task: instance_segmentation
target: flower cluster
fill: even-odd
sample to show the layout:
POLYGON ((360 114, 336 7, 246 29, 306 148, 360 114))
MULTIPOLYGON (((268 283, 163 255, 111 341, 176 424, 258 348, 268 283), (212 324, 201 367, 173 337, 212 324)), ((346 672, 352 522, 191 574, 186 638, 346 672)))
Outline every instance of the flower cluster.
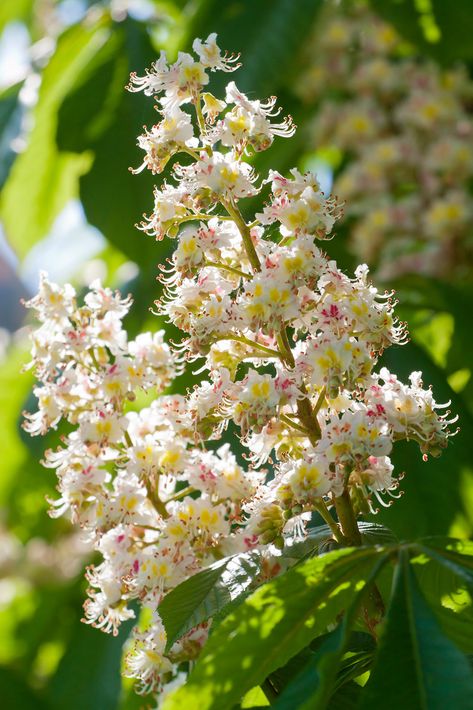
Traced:
MULTIPOLYGON (((103 561, 85 573, 91 589, 85 607, 85 621, 114 634, 124 620, 135 617, 129 602, 138 598, 144 608, 154 609, 165 592, 218 557, 247 548, 243 536, 237 534, 243 501, 252 496, 265 474, 242 470, 226 444, 211 452, 195 446, 194 415, 184 396, 161 395, 139 410, 134 405, 138 390, 160 394, 181 369, 163 338, 163 332, 141 334, 130 342, 121 322, 131 306, 130 298, 125 299, 95 281, 79 306, 75 290, 69 285, 59 287, 42 274, 39 292, 26 306, 33 309, 41 326, 31 334, 34 372, 42 384, 34 389, 39 409, 33 414, 26 414, 25 428, 31 435, 42 434, 66 421, 70 425, 59 449, 46 451, 44 465, 56 469, 60 497, 52 502, 51 516, 66 514, 82 529, 84 540, 99 552, 103 561)), ((159 622, 153 616, 146 627, 135 630, 127 667, 132 675, 140 678, 144 692, 153 689, 173 669, 173 659, 182 655, 182 645, 196 653, 207 636, 205 628, 195 630, 171 650, 168 657, 163 654, 166 638, 159 622)))
POLYGON ((389 456, 396 439, 416 439, 424 455, 437 455, 447 444, 449 422, 415 372, 406 386, 385 369, 375 372, 377 358, 389 345, 406 342, 405 327, 395 319, 392 293, 381 293, 369 282, 367 266, 361 265, 350 279, 318 246, 330 236, 341 211, 336 201, 323 195, 315 176, 292 170, 289 178, 273 171, 262 181, 252 171, 247 154, 268 148, 275 136, 290 136, 294 130, 289 118, 274 125, 274 101, 249 101, 231 81, 223 101, 206 90, 209 71, 235 69, 235 58, 222 54, 213 37, 193 43, 199 61, 184 53, 169 67, 163 54, 144 77, 131 76, 131 88, 156 97, 164 122, 138 139, 145 156, 142 167, 157 173, 178 151, 186 162, 173 162, 174 183, 155 188, 154 210, 140 227, 158 239, 173 237, 177 248, 160 275, 165 288, 156 310, 186 334, 171 354, 160 334, 143 334, 130 343, 120 323, 130 303, 95 283, 79 308, 72 287, 60 288, 43 278, 39 295, 30 302, 43 324, 33 336, 33 363, 42 386, 37 389, 39 412, 28 417, 27 428, 37 434, 65 419, 74 427, 58 451, 46 453, 46 465, 57 469, 61 499, 53 504, 55 514, 69 510, 104 560, 86 573, 91 589, 85 608, 86 621, 114 633, 121 622, 133 616, 130 600, 139 600, 142 610, 126 660, 126 674, 138 680, 142 692, 154 692, 180 678, 186 663, 195 658, 207 637, 207 624, 194 628, 166 652, 166 634, 155 608, 165 594, 177 584, 220 557, 257 547, 262 555, 275 555, 291 535, 302 534, 315 511, 325 519, 339 544, 358 544, 357 515, 376 498, 383 504, 399 487, 389 456), (180 366, 197 361, 208 377, 184 396, 161 393, 180 366), (242 199, 268 191, 267 202, 248 224, 240 207, 242 199), (227 442, 229 425, 239 433, 248 466, 241 466, 227 442), (160 395, 141 410, 133 406, 136 388, 157 388, 160 395))
POLYGON ((345 213, 354 254, 376 268, 378 278, 389 279, 404 273, 423 273, 429 275, 468 278, 473 264, 473 212, 469 195, 469 184, 473 175, 473 120, 472 111, 473 85, 463 67, 443 69, 433 62, 418 59, 397 36, 393 29, 357 3, 346 3, 327 11, 325 21, 318 22, 315 36, 306 50, 309 67, 301 76, 297 91, 308 103, 317 104, 318 110, 311 129, 314 147, 330 146, 343 151, 347 158, 336 176, 334 190, 347 204, 345 213))

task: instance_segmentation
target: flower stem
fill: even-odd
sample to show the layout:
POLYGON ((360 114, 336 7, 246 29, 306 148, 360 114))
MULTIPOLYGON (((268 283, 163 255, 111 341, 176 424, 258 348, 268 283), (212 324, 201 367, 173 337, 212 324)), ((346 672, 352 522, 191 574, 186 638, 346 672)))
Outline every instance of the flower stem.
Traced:
MULTIPOLYGON (((248 258, 255 272, 261 271, 261 266, 260 261, 252 240, 249 226, 246 223, 238 207, 229 201, 221 200, 221 203, 235 222, 240 232, 248 258)), ((314 447, 321 436, 320 426, 314 412, 304 383, 300 388, 304 398, 297 400, 297 408, 300 421, 307 430, 307 436, 314 447)), ((277 336, 278 347, 286 366, 290 369, 295 368, 295 361, 289 341, 286 325, 283 324, 277 336)))
POLYGON ((362 544, 361 536, 353 509, 348 489, 346 487, 342 495, 334 498, 334 504, 343 534, 345 540, 348 545, 359 546, 362 544))
POLYGON ((157 483, 153 486, 154 485, 150 482, 145 483, 148 495, 151 502, 158 514, 164 519, 170 518, 170 516, 166 508, 165 503, 161 499, 157 491, 157 483))
POLYGON ((229 335, 218 336, 215 340, 232 340, 247 345, 264 353, 271 357, 276 357, 281 360, 281 354, 279 350, 273 349, 265 346, 255 341, 252 341, 244 336, 240 336, 232 333, 227 334, 229 335))
MULTIPOLYGON (((308 437, 314 447, 321 436, 320 426, 311 404, 305 385, 303 383, 300 389, 304 396, 303 398, 297 401, 297 407, 299 419, 306 429, 308 437)), ((280 330, 277 336, 278 346, 282 353, 287 366, 291 369, 295 368, 295 363, 289 341, 286 327, 284 325, 280 330)))
MULTIPOLYGON (((345 544, 352 546, 358 546, 362 545, 361 535, 359 530, 348 490, 346 487, 342 495, 334 498, 334 504, 343 534, 345 544)), ((371 635, 377 642, 377 635, 376 628, 382 619, 385 613, 385 607, 383 599, 379 590, 376 584, 372 582, 363 605, 363 619, 371 635)))
POLYGON ((225 270, 233 274, 241 277, 247 279, 251 278, 251 274, 249 274, 236 268, 220 262, 215 262, 207 260, 204 263, 205 266, 214 267, 220 269, 225 270))
POLYGON ((186 222, 198 220, 208 220, 212 219, 215 215, 203 214, 196 213, 180 218, 178 222, 179 225, 186 222))
POLYGON ((187 487, 181 490, 169 497, 166 501, 166 503, 173 501, 179 500, 197 491, 196 490, 196 489, 191 486, 187 486, 187 487))
POLYGON ((239 209, 231 201, 223 200, 222 198, 221 203, 228 213, 231 216, 238 228, 242 237, 246 252, 251 265, 255 272, 261 271, 261 266, 260 261, 252 240, 250 227, 246 223, 239 209))
POLYGON ((336 522, 332 517, 329 511, 325 502, 321 499, 319 503, 315 504, 315 509, 321 516, 325 521, 330 528, 336 541, 343 544, 344 540, 343 534, 341 532, 340 528, 336 522))
POLYGON ((292 369, 294 368, 295 364, 294 358, 292 352, 289 342, 286 328, 284 324, 277 335, 277 340, 279 348, 283 355, 285 361, 288 366, 292 369))
MULTIPOLYGON (((205 120, 202 110, 200 94, 199 95, 194 103, 195 107, 197 120, 199 128, 201 135, 202 142, 204 145, 204 139, 207 131, 206 126, 205 120)), ((211 156, 213 152, 210 145, 206 145, 205 149, 208 155, 211 156)))
POLYGON ((283 414, 280 414, 280 420, 285 423, 288 424, 292 428, 305 435, 306 435, 306 429, 295 422, 288 416, 283 414))

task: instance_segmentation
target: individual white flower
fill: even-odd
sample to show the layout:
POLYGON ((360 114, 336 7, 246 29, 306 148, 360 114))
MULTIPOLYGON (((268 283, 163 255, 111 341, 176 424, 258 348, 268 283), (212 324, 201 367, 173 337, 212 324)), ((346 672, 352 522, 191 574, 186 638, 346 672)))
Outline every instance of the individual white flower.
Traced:
POLYGON ((290 137, 295 133, 295 127, 290 116, 279 123, 271 123, 271 119, 279 114, 280 110, 275 109, 276 97, 272 97, 265 102, 257 100, 251 101, 241 92, 237 88, 235 82, 230 82, 226 88, 226 104, 234 104, 235 108, 231 109, 218 124, 211 134, 213 142, 220 140, 224 146, 230 146, 242 151, 248 144, 258 151, 267 149, 271 144, 275 136, 290 137))
POLYGON ((181 150, 198 146, 198 139, 194 137, 194 131, 191 116, 176 106, 170 110, 164 112, 163 120, 149 130, 145 129, 145 133, 138 137, 138 145, 147 153, 140 167, 131 171, 135 174, 139 174, 144 168, 149 168, 153 174, 161 173, 172 155, 181 150))
POLYGON ((43 270, 40 274, 40 280, 38 294, 24 304, 26 308, 31 308, 35 310, 38 318, 43 322, 47 319, 56 320, 60 320, 66 318, 71 315, 75 308, 76 302, 76 294, 74 289, 69 283, 62 287, 57 284, 50 282, 46 273, 43 270))
POLYGON ((257 190, 253 184, 256 179, 254 171, 248 163, 239 161, 232 153, 213 152, 211 156, 202 153, 199 161, 189 166, 175 166, 176 173, 179 177, 181 186, 185 186, 189 190, 208 189, 213 196, 227 200, 239 199, 257 194, 257 190))
POLYGON ((326 495, 331 491, 337 496, 343 491, 343 485, 341 477, 333 474, 329 467, 329 461, 322 455, 315 453, 305 453, 304 457, 295 461, 288 461, 281 465, 279 469, 277 492, 277 497, 284 503, 290 501, 290 506, 309 504, 326 495))
POLYGON ((339 213, 339 208, 334 198, 325 198, 323 194, 318 187, 316 180, 309 177, 305 186, 306 180, 296 173, 293 182, 282 178, 277 174, 271 173, 269 179, 276 184, 276 192, 271 203, 257 216, 263 224, 271 224, 277 221, 281 223, 281 234, 286 237, 301 235, 311 235, 326 239, 330 233, 339 213))
POLYGON ((292 321, 299 314, 299 303, 284 272, 276 268, 274 269, 265 269, 260 273, 256 274, 251 281, 246 284, 240 300, 237 304, 237 311, 243 322, 255 330, 260 329, 265 332, 280 328, 282 323, 292 321))
POLYGON ((189 199, 189 193, 184 186, 175 186, 164 184, 163 189, 154 188, 154 209, 150 216, 145 216, 145 220, 137 227, 147 234, 154 236, 157 240, 161 240, 166 236, 176 236, 180 224, 183 219, 189 215, 189 211, 192 205, 189 199))
POLYGON ((166 643, 166 633, 157 613, 154 613, 149 628, 143 632, 134 630, 131 646, 126 655, 124 663, 125 669, 125 677, 138 679, 140 693, 147 694, 157 690, 162 682, 163 678, 174 666, 164 654, 166 643))
POLYGON ((373 363, 370 350, 364 342, 348 336, 337 337, 325 332, 320 337, 306 340, 304 349, 298 357, 296 362, 298 367, 307 374, 310 382, 315 386, 325 384, 330 398, 336 397, 340 389, 346 388, 352 390, 364 383, 371 370, 373 363))
POLYGON ((224 53, 223 55, 216 42, 217 34, 212 32, 205 41, 198 39, 194 39, 192 47, 194 51, 198 56, 203 66, 213 71, 218 70, 226 72, 233 72, 241 66, 238 62, 239 55, 224 53))

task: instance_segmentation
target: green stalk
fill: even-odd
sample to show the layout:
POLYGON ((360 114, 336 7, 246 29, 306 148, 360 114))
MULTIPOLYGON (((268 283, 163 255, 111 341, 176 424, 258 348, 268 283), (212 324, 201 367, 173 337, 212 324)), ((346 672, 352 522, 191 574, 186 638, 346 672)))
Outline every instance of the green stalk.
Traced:
MULTIPOLYGON (((206 128, 205 119, 203 115, 201 103, 200 94, 194 104, 195 106, 197 120, 202 139, 204 139, 206 132, 206 128)), ((213 152, 211 146, 207 145, 205 149, 208 155, 211 156, 213 152)))
POLYGON ((330 528, 333 534, 334 539, 341 544, 343 544, 345 540, 340 528, 336 522, 331 516, 326 504, 322 499, 319 500, 321 501, 314 506, 315 510, 320 514, 330 528))
POLYGON ((166 501, 166 503, 173 501, 179 500, 197 491, 196 490, 196 489, 191 486, 187 486, 187 487, 181 490, 169 497, 166 501))
POLYGON ((352 546, 359 546, 362 544, 361 535, 359 531, 352 505, 348 489, 346 487, 341 496, 334 498, 334 503, 340 525, 347 545, 352 546))
MULTIPOLYGON (((352 546, 358 546, 362 545, 361 535, 359 530, 350 497, 348 489, 346 488, 341 496, 334 498, 334 504, 343 534, 345 544, 352 546)), ((363 604, 363 618, 368 630, 377 642, 377 633, 376 628, 384 616, 385 612, 385 606, 380 592, 376 584, 372 583, 363 604)))
POLYGON ((251 278, 251 275, 236 268, 220 262, 216 262, 205 260, 204 265, 206 266, 213 267, 227 271, 237 276, 247 279, 251 278))
POLYGON ((230 340, 244 344, 249 346, 255 349, 260 351, 270 357, 275 357, 281 360, 281 353, 277 350, 267 347, 257 342, 252 341, 244 336, 240 336, 232 333, 227 334, 229 335, 218 336, 215 340, 230 340))
POLYGON ((255 272, 261 271, 261 265, 255 248, 253 243, 249 226, 246 223, 239 209, 231 201, 221 200, 221 203, 231 217, 234 221, 238 228, 242 237, 246 252, 251 265, 255 272))
POLYGON ((307 434, 305 427, 299 425, 288 416, 283 414, 280 414, 280 421, 281 421, 290 426, 297 431, 302 433, 305 437, 307 434))

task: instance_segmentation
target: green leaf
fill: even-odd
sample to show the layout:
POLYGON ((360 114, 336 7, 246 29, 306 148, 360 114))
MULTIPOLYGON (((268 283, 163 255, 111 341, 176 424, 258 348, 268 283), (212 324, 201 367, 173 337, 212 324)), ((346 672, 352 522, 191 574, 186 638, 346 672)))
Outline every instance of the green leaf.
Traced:
POLYGON ((153 185, 164 180, 164 173, 157 182, 148 170, 136 176, 129 173, 130 166, 138 167, 142 159, 142 152, 136 147, 136 136, 142 133, 143 125, 156 120, 153 101, 141 93, 130 93, 125 90, 131 72, 143 73, 156 57, 156 53, 143 26, 129 18, 112 27, 112 41, 96 57, 86 76, 80 76, 62 105, 59 114, 57 141, 62 150, 93 154, 92 167, 80 180, 80 196, 88 221, 99 229, 113 245, 146 270, 143 279, 147 293, 146 308, 158 297, 158 288, 153 277, 156 273, 156 264, 164 261, 170 250, 170 240, 159 242, 137 230, 135 226, 144 213, 151 213, 153 204, 153 185))
MULTIPOLYGON (((375 647, 375 643, 371 635, 365 632, 359 632, 355 631, 350 634, 345 650, 348 655, 342 660, 335 684, 336 688, 365 672, 371 663, 375 647)), ((283 693, 291 683, 296 681, 296 676, 304 671, 310 664, 314 665, 314 659, 319 652, 319 649, 327 643, 331 634, 338 633, 339 628, 333 632, 317 637, 308 646, 295 656, 283 667, 278 669, 269 676, 269 680, 279 694, 283 693)), ((319 677, 315 673, 316 683, 319 677)))
POLYGON ((121 691, 120 669, 123 644, 132 626, 131 620, 122 625, 119 635, 115 637, 97 630, 77 621, 68 647, 48 687, 48 700, 53 708, 73 710, 116 710, 121 691))
POLYGON ((447 540, 432 538, 434 539, 424 539, 419 548, 463 580, 473 592, 473 542, 469 541, 445 539, 447 540))
POLYGON ((167 594, 157 608, 167 634, 167 649, 171 647, 175 641, 195 626, 213 617, 231 602, 243 594, 261 570, 261 555, 257 552, 250 552, 232 556, 219 561, 184 581, 167 594))
POLYGON ((296 708, 300 710, 323 710, 326 706, 333 691, 336 677, 343 655, 347 651, 353 625, 357 617, 362 601, 366 594, 366 587, 373 582, 382 567, 387 562, 388 557, 384 555, 373 569, 365 586, 357 593, 352 596, 351 603, 338 627, 331 632, 308 661, 302 670, 287 687, 274 705, 279 710, 292 710, 296 708))
POLYGON ((472 601, 473 579, 473 543, 448 540, 441 545, 437 540, 427 541, 415 546, 421 555, 414 557, 411 561, 421 592, 430 606, 443 630, 451 640, 455 642, 463 652, 473 654, 473 605, 472 601), (459 554, 453 549, 447 549, 456 546, 468 554, 459 554))
POLYGON ((347 625, 345 620, 328 636, 318 650, 311 657, 302 669, 289 684, 273 705, 278 710, 315 710, 324 706, 321 702, 321 696, 325 697, 333 681, 336 669, 347 641, 347 625))
POLYGON ((0 500, 5 506, 5 499, 11 481, 18 477, 18 473, 25 464, 28 453, 21 439, 18 424, 20 413, 26 397, 31 388, 32 382, 32 376, 25 373, 19 376, 22 367, 28 359, 27 353, 19 348, 12 348, 0 367, 0 409, 2 413, 2 425, 0 429, 0 446, 3 454, 0 460, 0 500))
POLYGON ((352 681, 342 686, 337 691, 331 698, 329 706, 330 710, 357 710, 359 703, 360 696, 363 688, 355 682, 352 681))
POLYGON ((20 256, 24 256, 33 245, 47 233, 55 218, 68 200, 76 196, 79 176, 87 170, 90 164, 90 155, 58 152, 55 141, 58 109, 73 83, 94 56, 110 37, 109 29, 104 19, 92 28, 80 25, 71 28, 59 39, 56 51, 43 73, 38 102, 34 112, 34 127, 29 138, 27 149, 16 159, 2 193, 0 212, 9 241, 20 256))
POLYGON ((445 374, 450 376, 462 370, 466 370, 467 376, 467 382, 461 389, 461 399, 466 401, 473 414, 473 379, 471 372, 468 380, 468 364, 465 359, 465 353, 470 352, 473 347, 473 332, 468 321, 465 317, 473 302, 473 285, 464 282, 452 283, 424 276, 416 276, 410 275, 397 280, 392 285, 398 293, 400 302, 398 309, 400 317, 407 320, 413 340, 425 349, 427 344, 428 350, 438 351, 438 340, 445 340, 445 333, 438 334, 434 326, 438 316, 452 316, 454 321, 454 329, 446 355, 445 374), (432 324, 430 336, 431 342, 426 344, 424 335, 416 325, 417 311, 430 312, 432 324))
POLYGON ((0 691, 2 702, 2 707, 9 710, 51 710, 50 706, 46 704, 33 688, 30 687, 25 679, 19 676, 11 668, 0 667, 0 691))
POLYGON ((239 706, 242 710, 248 708, 257 708, 266 707, 270 705, 270 704, 261 688, 259 687, 255 687, 248 692, 242 700, 241 705, 239 706))
POLYGON ((326 631, 328 625, 334 622, 338 615, 350 605, 354 594, 364 586, 374 567, 385 553, 381 548, 347 549, 334 551, 302 563, 260 588, 249 597, 215 629, 186 685, 165 699, 163 710, 176 710, 183 707, 197 707, 201 710, 210 710, 233 706, 246 691, 259 684, 273 671, 282 666, 313 639, 326 631))
POLYGON ((470 710, 473 696, 473 674, 467 659, 443 633, 434 615, 419 590, 414 573, 410 566, 407 551, 401 551, 399 564, 396 573, 394 590, 373 670, 363 693, 359 710, 400 710, 444 710, 451 707, 457 710, 470 710))
POLYGON ((0 34, 9 22, 20 21, 26 21, 33 8, 34 0, 2 0, 0 7, 0 34))
MULTIPOLYGON (((283 559, 289 559, 300 560, 308 556, 318 555, 328 551, 334 543, 332 533, 328 525, 321 525, 307 530, 304 539, 286 540, 285 547, 283 553, 283 559)), ((361 521, 358 524, 362 539, 365 544, 391 544, 397 541, 395 535, 386 527, 376 523, 361 521)))
POLYGON ((387 21, 392 23, 401 35, 418 47, 423 53, 427 53, 443 63, 449 63, 464 59, 471 59, 473 55, 473 47, 471 41, 473 30, 473 19, 470 0, 456 0, 450 3, 443 0, 371 0, 372 7, 377 12, 387 21))
POLYGON ((20 126, 22 110, 19 104, 19 94, 24 82, 20 82, 14 85, 0 91, 0 187, 2 187, 7 177, 16 155, 11 146, 11 142, 18 134, 20 130, 20 126))
MULTIPOLYGON (((241 90, 251 92, 251 97, 258 96, 262 98, 273 93, 283 83, 294 63, 294 57, 299 51, 304 39, 313 30, 313 22, 323 3, 319 0, 260 0, 256 3, 249 0, 228 0, 224 3, 219 0, 208 0, 201 3, 187 29, 187 44, 190 45, 194 37, 206 37, 210 29, 218 34, 218 45, 228 50, 241 53, 242 67, 236 76, 236 82, 241 90)), ((219 75, 213 83, 218 91, 222 91, 229 78, 219 75)))

